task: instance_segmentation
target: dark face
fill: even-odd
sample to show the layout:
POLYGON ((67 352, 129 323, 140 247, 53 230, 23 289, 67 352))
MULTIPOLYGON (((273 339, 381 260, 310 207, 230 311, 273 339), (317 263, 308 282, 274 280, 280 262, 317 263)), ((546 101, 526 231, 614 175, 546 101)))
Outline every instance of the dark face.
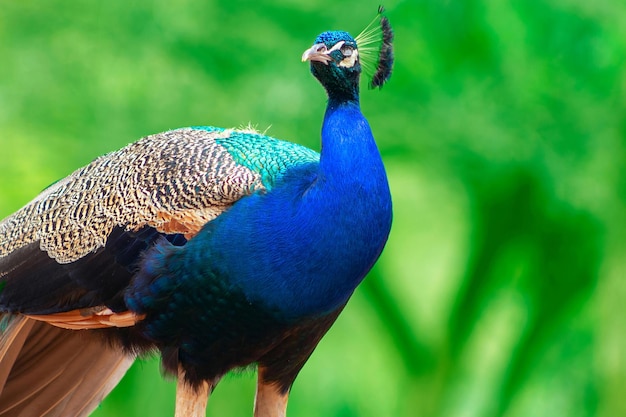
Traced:
POLYGON ((348 100, 355 100, 358 96, 358 85, 361 68, 356 41, 346 32, 332 31, 320 34, 312 47, 304 52, 302 60, 311 62, 311 71, 326 89, 331 99, 348 100))

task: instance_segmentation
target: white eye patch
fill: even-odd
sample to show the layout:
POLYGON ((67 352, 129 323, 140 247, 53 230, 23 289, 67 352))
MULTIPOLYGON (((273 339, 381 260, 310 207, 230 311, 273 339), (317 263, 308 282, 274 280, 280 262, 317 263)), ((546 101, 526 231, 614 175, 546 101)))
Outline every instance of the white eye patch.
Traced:
POLYGON ((349 68, 353 67, 358 59, 358 50, 354 49, 355 50, 351 50, 351 54, 343 54, 346 56, 343 60, 339 62, 338 66, 349 68))

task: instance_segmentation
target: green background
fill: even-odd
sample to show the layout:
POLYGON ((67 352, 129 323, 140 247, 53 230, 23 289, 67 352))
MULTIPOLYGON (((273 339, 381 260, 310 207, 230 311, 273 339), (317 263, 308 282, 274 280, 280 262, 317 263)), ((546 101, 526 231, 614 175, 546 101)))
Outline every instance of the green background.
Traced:
MULTIPOLYGON (((383 256, 303 370, 291 391, 290 416, 626 416, 626 330, 624 324, 626 292, 625 242, 626 232, 626 102, 626 2, 602 0, 388 1, 388 14, 396 34, 396 66, 391 82, 380 91, 362 90, 362 103, 386 162, 394 200, 394 228, 383 256)), ((243 126, 249 123, 273 136, 318 149, 320 127, 325 104, 324 92, 299 58, 320 31, 337 28, 357 34, 374 17, 378 1, 201 1, 1 0, 0 13, 0 218, 24 205, 44 187, 97 157, 151 133, 189 125, 243 126)), ((162 380, 156 358, 139 361, 94 416, 173 416, 174 382, 162 380)), ((209 401, 209 416, 251 415, 254 387, 253 373, 227 376, 209 401)))

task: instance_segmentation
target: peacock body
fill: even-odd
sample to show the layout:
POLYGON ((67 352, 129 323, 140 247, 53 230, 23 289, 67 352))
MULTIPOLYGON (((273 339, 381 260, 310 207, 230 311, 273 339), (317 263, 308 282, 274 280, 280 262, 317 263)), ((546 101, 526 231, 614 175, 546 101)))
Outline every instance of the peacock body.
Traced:
POLYGON ((206 397, 225 372, 257 363, 259 370, 255 417, 284 415, 288 392, 297 374, 382 251, 392 223, 391 200, 385 170, 369 126, 360 110, 358 82, 361 70, 356 42, 347 32, 324 32, 303 56, 328 93, 329 100, 322 127, 322 153, 251 131, 203 127, 178 129, 151 136, 99 158, 45 190, 22 209, 0 223, 0 303, 5 329, 0 339, 0 416, 87 415, 115 385, 139 352, 159 351, 165 371, 179 375, 177 415, 203 415, 206 397), (29 366, 35 359, 39 364, 36 372, 29 366), (193 405, 184 404, 191 396, 193 405))

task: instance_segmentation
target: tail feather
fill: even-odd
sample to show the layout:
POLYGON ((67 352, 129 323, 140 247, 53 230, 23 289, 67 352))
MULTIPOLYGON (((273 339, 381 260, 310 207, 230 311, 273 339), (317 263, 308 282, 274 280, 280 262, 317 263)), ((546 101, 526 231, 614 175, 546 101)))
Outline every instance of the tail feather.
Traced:
POLYGON ((59 328, 21 316, 9 317, 9 324, 0 336, 0 417, 9 416, 49 417, 58 416, 87 416, 118 383, 135 358, 120 350, 114 349, 97 337, 89 337, 89 331, 74 331, 59 328))
POLYGON ((0 393, 4 392, 4 387, 14 364, 23 346, 34 323, 32 320, 27 320, 22 317, 3 316, 0 328, 0 393), (5 325, 7 328, 2 329, 5 325))

